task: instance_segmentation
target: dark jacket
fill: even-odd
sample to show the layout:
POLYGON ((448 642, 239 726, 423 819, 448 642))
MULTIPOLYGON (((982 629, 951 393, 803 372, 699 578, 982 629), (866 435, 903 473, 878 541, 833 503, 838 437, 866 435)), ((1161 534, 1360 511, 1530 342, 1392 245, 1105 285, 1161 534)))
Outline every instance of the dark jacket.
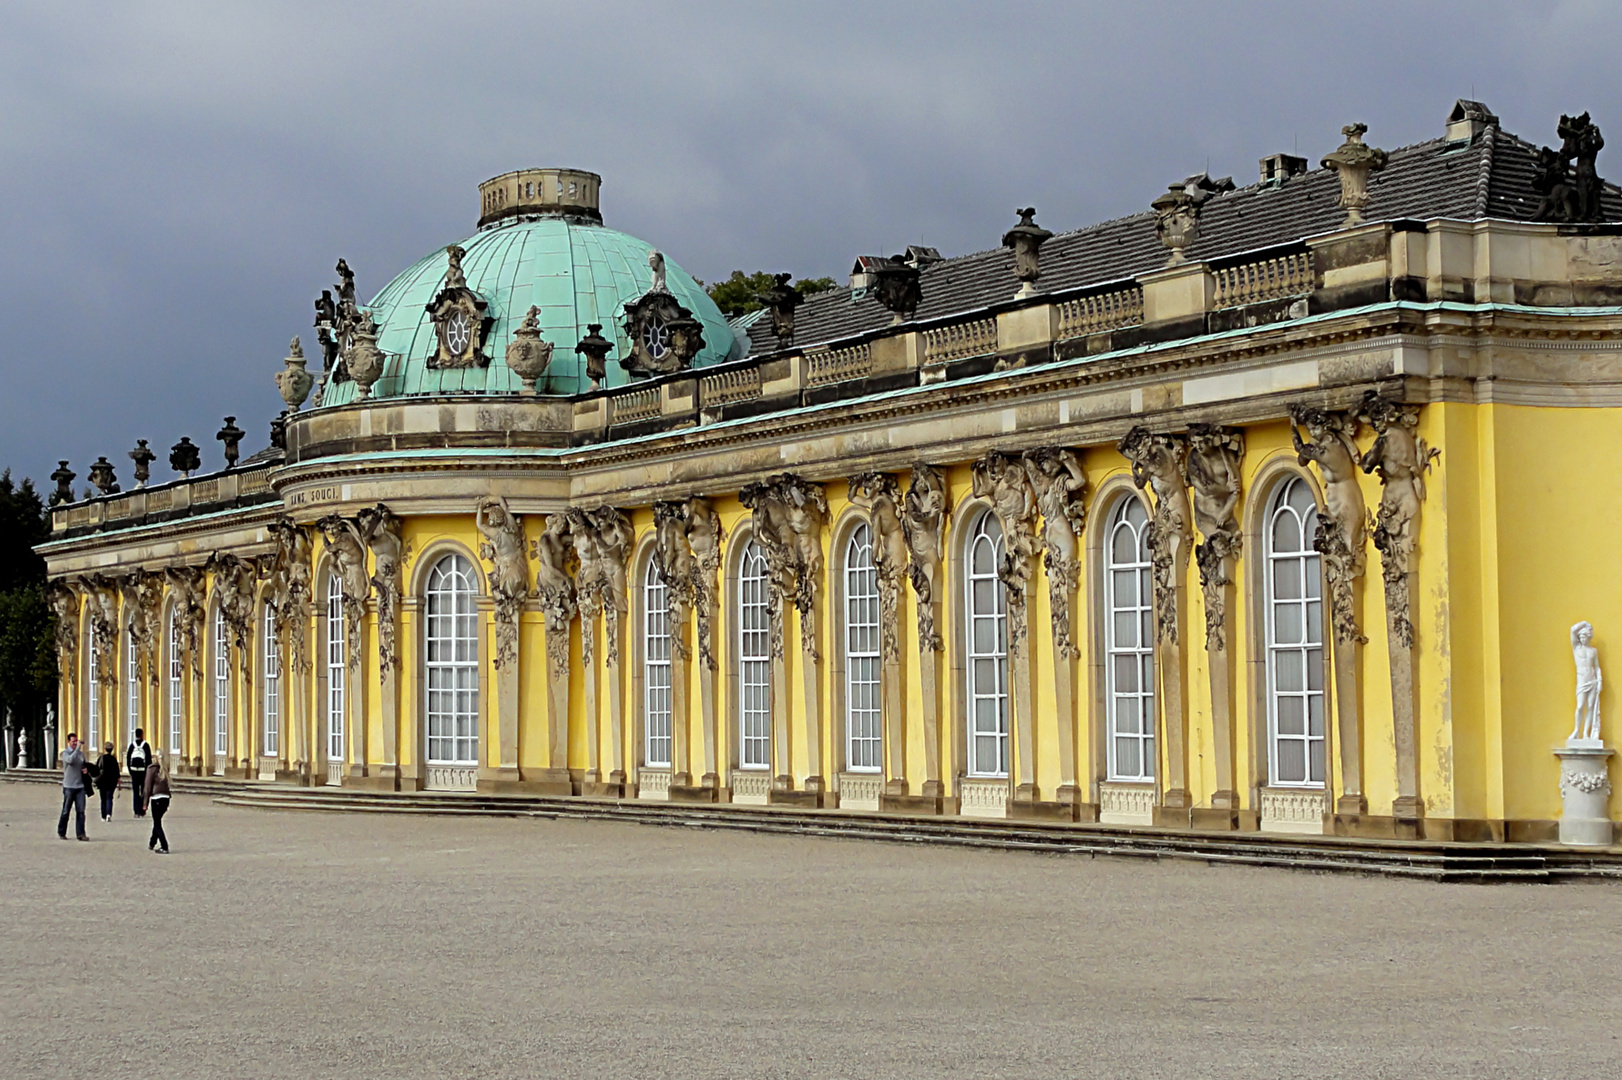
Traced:
POLYGON ((118 786, 121 773, 119 761, 114 754, 106 753, 101 756, 97 763, 95 784, 98 790, 104 791, 115 790, 118 786))
POLYGON ((157 796, 170 797, 170 791, 167 771, 155 763, 146 771, 145 788, 145 797, 149 800, 157 796))

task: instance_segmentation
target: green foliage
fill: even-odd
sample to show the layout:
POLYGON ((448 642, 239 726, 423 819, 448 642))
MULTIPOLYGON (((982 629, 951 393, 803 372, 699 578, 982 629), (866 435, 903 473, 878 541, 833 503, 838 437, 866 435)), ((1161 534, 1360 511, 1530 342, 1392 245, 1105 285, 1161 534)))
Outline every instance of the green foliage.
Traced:
POLYGON ((46 568, 44 560, 32 548, 49 537, 49 524, 46 508, 30 480, 15 484, 8 469, 0 473, 0 701, 22 714, 32 710, 54 697, 56 676, 53 617, 45 597, 46 568))
MULTIPOLYGON (((763 271, 746 274, 740 270, 734 270, 726 280, 705 287, 708 294, 716 303, 724 316, 730 319, 760 309, 763 305, 757 295, 770 289, 776 284, 773 273, 763 271)), ((827 277, 801 279, 793 283, 805 297, 835 288, 834 279, 827 277)))

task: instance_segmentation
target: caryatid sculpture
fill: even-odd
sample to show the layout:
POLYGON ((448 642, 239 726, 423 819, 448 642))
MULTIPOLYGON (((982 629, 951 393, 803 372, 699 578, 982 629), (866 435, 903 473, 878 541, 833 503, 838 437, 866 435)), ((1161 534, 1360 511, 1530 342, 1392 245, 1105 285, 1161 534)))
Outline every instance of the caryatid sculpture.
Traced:
POLYGON ((1408 577, 1417 540, 1416 523, 1426 492, 1424 474, 1439 454, 1417 436, 1418 408, 1381 398, 1375 391, 1366 393, 1360 415, 1378 433, 1375 443, 1359 462, 1364 472, 1378 472, 1382 485, 1381 504, 1375 521, 1374 544, 1381 553, 1387 607, 1395 639, 1405 649, 1413 646, 1408 577))
POLYGON ((251 648, 254 609, 256 600, 257 569, 253 564, 231 554, 216 554, 208 564, 215 576, 215 588, 219 598, 219 612, 229 631, 231 642, 238 651, 239 662, 246 676, 251 674, 253 656, 251 648))
POLYGON ((686 503, 681 501, 662 501, 654 504, 655 540, 653 554, 653 566, 667 593, 669 635, 674 659, 680 661, 690 659, 685 630, 688 614, 693 604, 694 561, 686 537, 686 503))
POLYGON ((496 652, 493 663, 498 670, 516 662, 519 634, 519 616, 522 605, 529 595, 528 546, 521 517, 510 511, 503 497, 487 497, 476 505, 475 524, 485 539, 479 546, 479 556, 493 565, 490 583, 496 626, 496 652))
POLYGON ((1596 648, 1592 645, 1593 625, 1584 619, 1571 627, 1570 635, 1576 671, 1576 704, 1574 728, 1567 741, 1568 747, 1601 746, 1600 694, 1602 687, 1602 675, 1596 648))
POLYGON ((277 636, 288 650, 290 664, 294 671, 303 674, 309 671, 305 632, 309 617, 312 595, 311 542, 309 533, 285 515, 270 523, 270 530, 276 541, 270 576, 277 636))
POLYGON ((944 645, 935 621, 935 601, 944 583, 942 545, 948 510, 948 500, 944 478, 938 469, 923 463, 915 463, 911 468, 911 477, 903 508, 902 523, 910 557, 909 574, 916 600, 920 650, 940 652, 944 645))
POLYGON ((547 516, 543 530, 536 542, 537 577, 536 592, 541 601, 546 625, 548 656, 558 674, 568 669, 569 627, 576 612, 576 592, 570 564, 572 549, 567 513, 557 512, 547 516))
POLYGON ((781 657, 781 630, 782 604, 791 599, 801 616, 802 649, 814 662, 817 656, 813 627, 815 603, 823 567, 820 536, 827 519, 828 505, 820 485, 809 483, 792 474, 783 473, 746 486, 739 494, 740 501, 753 512, 754 538, 768 564, 774 613, 772 649, 774 657, 781 657))
POLYGON ((96 573, 86 579, 90 602, 90 631, 99 655, 98 680, 101 684, 110 686, 117 682, 116 645, 117 611, 117 585, 113 580, 96 573))
POLYGON ((604 505, 588 512, 572 506, 567 512, 569 534, 573 543, 578 565, 575 580, 577 602, 582 618, 589 621, 600 611, 604 614, 607 632, 607 660, 611 665, 619 661, 619 619, 628 610, 627 567, 634 536, 629 520, 620 510, 604 505))
POLYGON ((687 542, 693 558, 693 601, 696 609, 700 660, 712 671, 718 667, 711 638, 718 595, 718 576, 721 564, 721 544, 724 538, 724 531, 719 515, 708 500, 701 497, 687 499, 685 517, 687 542))
POLYGON ((1180 436, 1167 434, 1155 435, 1142 426, 1135 426, 1120 441, 1117 448, 1131 463, 1133 482, 1141 490, 1147 487, 1153 491, 1155 504, 1147 535, 1151 552, 1151 568, 1154 585, 1158 640, 1178 645, 1176 590, 1179 555, 1190 539, 1190 514, 1186 488, 1187 440, 1180 436))
POLYGON ((1070 449, 1048 447, 1027 452, 1022 461, 1043 516, 1044 563, 1049 584, 1051 616, 1054 642, 1060 656, 1065 659, 1075 659, 1080 655, 1073 638, 1073 604, 1081 569, 1080 538, 1085 525, 1087 484, 1078 454, 1070 449))
POLYGON ((378 650, 380 670, 384 672, 393 670, 397 662, 397 616, 402 588, 402 571, 405 554, 402 519, 381 502, 372 507, 363 509, 357 515, 358 528, 373 556, 374 568, 371 580, 376 596, 378 632, 378 650))
POLYGON ((1365 569, 1366 506, 1358 478, 1360 456, 1355 441, 1359 421, 1351 413, 1332 413, 1316 408, 1292 405, 1290 411, 1293 443, 1299 465, 1316 464, 1324 482, 1324 511, 1320 513, 1313 546, 1322 555, 1332 603, 1332 614, 1336 641, 1347 645, 1364 643, 1356 621, 1354 585, 1365 569), (1303 426, 1312 442, 1302 440, 1303 426))
POLYGON ((346 631, 346 660, 349 667, 358 671, 361 661, 361 629, 372 580, 366 569, 365 549, 357 524, 339 515, 333 514, 322 518, 316 523, 324 535, 327 549, 333 557, 342 587, 341 599, 346 631))
POLYGON ((886 661, 898 659, 900 654, 898 637, 900 595, 909 567, 909 549, 901 508, 903 497, 895 477, 889 473, 869 472, 849 480, 849 497, 851 502, 867 511, 872 539, 871 548, 881 607, 881 654, 886 661))
POLYGON ((49 603, 55 618, 54 638, 60 670, 59 677, 64 684, 70 681, 76 668, 75 662, 77 650, 79 614, 79 592, 60 578, 52 582, 47 594, 49 603))
POLYGON ((204 598, 204 577, 200 568, 192 566, 167 567, 165 572, 181 627, 183 648, 190 657, 192 674, 195 681, 199 682, 203 679, 202 632, 205 617, 204 598))
POLYGON ((971 472, 973 495, 990 500, 1004 531, 1004 554, 998 573, 1007 597, 1010 649, 1021 649, 1027 632, 1027 592, 1034 568, 1038 507, 1035 493, 1020 458, 993 451, 973 464, 971 472))
POLYGON ((783 623, 786 613, 786 605, 792 602, 797 592, 796 558, 787 521, 787 510, 772 480, 751 483, 740 490, 739 499, 742 505, 751 511, 754 542, 767 563, 770 625, 770 648, 773 659, 783 659, 783 623))
POLYGON ((1203 541, 1195 549, 1205 604, 1207 650, 1225 650, 1226 588, 1231 582, 1227 570, 1241 550, 1242 536, 1236 515, 1241 490, 1240 461, 1245 446, 1241 431, 1205 424, 1192 424, 1189 433, 1186 479, 1193 492, 1192 512, 1203 541))

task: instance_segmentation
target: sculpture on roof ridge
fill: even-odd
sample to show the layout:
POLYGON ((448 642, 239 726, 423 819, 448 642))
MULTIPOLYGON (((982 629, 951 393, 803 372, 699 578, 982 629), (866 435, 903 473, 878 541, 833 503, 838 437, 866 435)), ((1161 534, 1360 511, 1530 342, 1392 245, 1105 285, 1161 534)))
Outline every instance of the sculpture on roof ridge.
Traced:
POLYGON ((120 487, 116 480, 113 466, 106 456, 101 456, 90 466, 88 474, 91 481, 103 496, 119 493, 120 487))
POLYGON ((615 347, 613 342, 603 337, 600 333, 604 325, 597 323, 590 323, 587 327, 587 335, 580 340, 575 347, 575 353, 585 358, 586 375, 593 389, 599 388, 606 377, 606 356, 615 347))
POLYGON ((150 465, 156 458, 156 454, 149 448, 147 439, 138 439, 136 447, 131 450, 128 455, 134 463, 134 475, 137 489, 144 488, 150 477, 150 465))
POLYGON ((1337 205, 1347 210, 1347 216, 1340 227, 1351 227, 1364 221, 1363 212, 1369 202, 1368 181, 1371 174, 1384 168, 1388 158, 1386 151, 1365 145, 1362 138, 1369 128, 1365 123, 1357 122, 1341 128, 1346 141, 1333 152, 1322 159, 1322 165, 1337 172, 1341 187, 1341 194, 1337 205))
POLYGON ((778 339, 779 347, 786 347, 792 344, 795 322, 795 309, 804 302, 804 297, 790 282, 792 275, 788 273, 775 273, 773 277, 774 284, 757 295, 757 299, 770 310, 773 334, 778 339))
POLYGON ((1532 186, 1541 199, 1533 214, 1534 220, 1559 223, 1601 221, 1604 215, 1602 203, 1603 181, 1596 175, 1596 157, 1605 144, 1599 129, 1586 112, 1576 117, 1562 114, 1556 130, 1563 143, 1559 151, 1545 146, 1538 151, 1532 186))
POLYGON ((665 261, 664 256, 657 250, 649 250, 647 258, 650 269, 652 282, 650 288, 650 292, 668 292, 665 261))
POLYGON ((429 369, 459 369, 489 366, 490 358, 482 351, 493 319, 486 316, 487 303, 468 287, 462 265, 466 250, 455 244, 446 247, 447 267, 440 290, 426 307, 435 328, 437 345, 425 364, 429 369))
POLYGON ((1034 222, 1035 207, 1015 210, 1020 220, 1002 236, 1002 246, 1013 251, 1015 276, 1023 283, 1015 298, 1025 298, 1035 294, 1035 283, 1040 277, 1039 251, 1042 245, 1054 234, 1050 231, 1042 228, 1034 222))
POLYGON ((1213 180, 1205 171, 1169 185, 1167 191, 1152 202, 1157 237, 1172 251, 1166 266, 1175 266, 1186 261, 1186 250, 1198 239, 1200 218, 1204 204, 1213 196, 1235 190, 1231 176, 1213 180))
POLYGON ((350 345, 345 355, 344 367, 356 385, 355 400, 359 401, 369 399, 371 388, 382 375, 387 357, 376 345, 378 332, 372 311, 366 310, 361 312, 352 333, 350 345))
POLYGON ((222 427, 216 434, 215 438, 223 444, 223 448, 227 470, 234 468, 240 456, 240 443, 247 433, 236 425, 234 416, 226 416, 222 427))
POLYGON ((179 442, 172 447, 169 460, 172 469, 188 479, 192 473, 201 469, 200 449, 186 436, 182 436, 179 442))
POLYGON ((922 300, 919 264, 910 262, 904 255, 895 255, 886 261, 875 265, 872 269, 873 282, 872 295, 886 309, 893 313, 892 325, 899 325, 912 319, 922 300))
POLYGON ((48 477, 57 485, 49 497, 49 505, 53 507, 74 501, 72 484, 77 474, 70 469, 68 460, 59 460, 58 468, 48 477))

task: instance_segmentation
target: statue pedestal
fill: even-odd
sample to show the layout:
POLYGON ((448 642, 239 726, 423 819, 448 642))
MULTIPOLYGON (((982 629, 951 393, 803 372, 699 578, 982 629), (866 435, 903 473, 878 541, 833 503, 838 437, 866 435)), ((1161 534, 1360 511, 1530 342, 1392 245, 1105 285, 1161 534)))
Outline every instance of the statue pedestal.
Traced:
POLYGON ((1611 790, 1608 774, 1609 759, 1616 751, 1604 748, 1597 740, 1574 740, 1553 750, 1561 763, 1561 791, 1563 799, 1563 812, 1559 824, 1559 842, 1563 844, 1589 846, 1610 846, 1613 841, 1613 828, 1608 809, 1611 790))

